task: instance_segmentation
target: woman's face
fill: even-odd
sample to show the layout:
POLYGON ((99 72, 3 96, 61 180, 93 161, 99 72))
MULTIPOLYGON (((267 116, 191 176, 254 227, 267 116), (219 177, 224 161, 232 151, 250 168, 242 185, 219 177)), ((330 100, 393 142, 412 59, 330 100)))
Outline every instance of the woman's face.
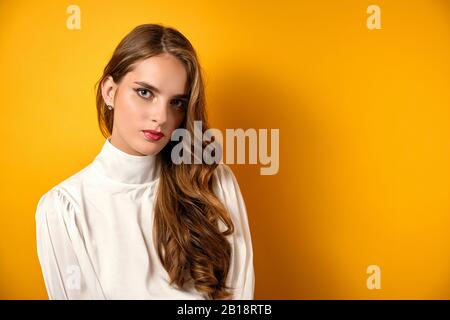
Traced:
POLYGON ((183 121, 187 108, 188 100, 187 91, 187 73, 183 64, 174 55, 166 54, 151 57, 137 63, 132 71, 128 72, 117 85, 110 76, 102 83, 102 92, 105 103, 113 106, 113 110, 107 112, 114 112, 113 129, 111 136, 111 143, 118 148, 127 153, 134 155, 157 155, 169 141, 172 133, 183 121), (152 139, 144 134, 144 130, 152 130, 161 132, 165 135, 159 140, 152 139))

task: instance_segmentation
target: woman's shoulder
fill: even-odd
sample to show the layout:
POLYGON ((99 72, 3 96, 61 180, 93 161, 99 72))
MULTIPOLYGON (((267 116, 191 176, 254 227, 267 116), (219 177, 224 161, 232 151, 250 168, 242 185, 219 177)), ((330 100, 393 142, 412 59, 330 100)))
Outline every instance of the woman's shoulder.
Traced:
POLYGON ((231 168, 226 164, 222 162, 220 163, 219 163, 214 172, 215 176, 222 181, 228 181, 231 179, 235 179, 235 176, 231 168))
POLYGON ((234 185, 237 184, 237 181, 233 171, 227 164, 221 162, 218 165, 215 169, 214 174, 214 185, 216 189, 219 189, 219 191, 230 191, 230 188, 234 190, 234 185))
POLYGON ((55 185, 43 194, 38 201, 37 206, 36 219, 44 212, 70 212, 74 213, 80 211, 81 197, 85 177, 90 170, 90 166, 88 165, 74 174, 66 178, 55 185))
POLYGON ((224 163, 219 163, 215 170, 214 175, 215 179, 213 185, 214 191, 218 197, 228 205, 235 205, 238 203, 242 202, 242 196, 240 187, 237 179, 231 167, 224 163))
MULTIPOLYGON (((249 232, 248 226, 247 207, 240 187, 237 179, 231 167, 221 162, 215 171, 216 181, 213 185, 214 192, 219 199, 225 206, 229 213, 236 227, 235 235, 240 236, 243 232, 244 227, 246 232, 249 232)), ((224 229, 224 226, 220 227, 224 229)))
POLYGON ((45 221, 48 223, 49 219, 52 221, 59 220, 66 220, 73 217, 78 211, 78 205, 69 194, 68 194, 62 189, 57 186, 55 186, 43 194, 40 198, 38 202, 36 207, 35 218, 37 225, 45 221))

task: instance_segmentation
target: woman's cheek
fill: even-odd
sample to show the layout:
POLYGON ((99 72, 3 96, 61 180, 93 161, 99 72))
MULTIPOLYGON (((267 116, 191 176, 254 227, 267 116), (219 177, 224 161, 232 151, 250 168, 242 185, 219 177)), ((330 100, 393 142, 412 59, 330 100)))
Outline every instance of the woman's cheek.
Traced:
POLYGON ((145 102, 134 94, 135 95, 131 94, 131 95, 127 97, 127 103, 129 107, 130 112, 138 113, 140 109, 141 110, 142 109, 145 102))
POLYGON ((143 111, 145 110, 144 101, 137 100, 133 97, 129 97, 129 98, 126 103, 125 108, 126 112, 126 116, 128 123, 133 125, 134 126, 138 125, 140 123, 141 119, 143 116, 143 111))
POLYGON ((137 125, 138 119, 138 115, 136 110, 134 106, 128 103, 126 104, 122 104, 120 107, 120 112, 118 113, 119 119, 120 117, 119 122, 121 123, 121 127, 127 130, 134 130, 137 125))

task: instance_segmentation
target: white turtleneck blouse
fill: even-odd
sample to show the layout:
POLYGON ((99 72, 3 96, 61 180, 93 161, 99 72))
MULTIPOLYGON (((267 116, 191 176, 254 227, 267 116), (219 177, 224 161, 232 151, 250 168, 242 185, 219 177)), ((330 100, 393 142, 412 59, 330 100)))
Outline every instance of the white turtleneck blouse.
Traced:
MULTIPOLYGON (((43 195, 38 202, 35 215, 36 225, 37 253, 49 299, 207 299, 207 297, 196 290, 191 280, 182 290, 169 285, 169 277, 158 257, 152 235, 153 229, 153 206, 160 172, 154 155, 138 156, 129 154, 112 145, 108 137, 104 143, 102 149, 92 162, 81 170, 58 184, 43 195)), ((227 236, 232 248, 231 262, 226 284, 232 288, 232 299, 253 299, 255 280, 251 237, 245 204, 235 176, 226 164, 220 163, 215 172, 214 192, 225 205, 230 214, 235 227, 234 233, 227 236)))

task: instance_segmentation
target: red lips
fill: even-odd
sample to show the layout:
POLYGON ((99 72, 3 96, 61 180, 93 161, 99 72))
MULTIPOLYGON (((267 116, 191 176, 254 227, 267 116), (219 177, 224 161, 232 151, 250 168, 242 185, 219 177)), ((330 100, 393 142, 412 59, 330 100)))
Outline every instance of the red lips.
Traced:
POLYGON ((143 133, 146 139, 150 141, 157 141, 161 139, 164 135, 162 132, 160 132, 153 130, 143 130, 143 133))
POLYGON ((154 135, 160 136, 163 137, 164 135, 163 133, 158 131, 152 130, 143 130, 144 133, 146 133, 146 132, 151 134, 154 135))

